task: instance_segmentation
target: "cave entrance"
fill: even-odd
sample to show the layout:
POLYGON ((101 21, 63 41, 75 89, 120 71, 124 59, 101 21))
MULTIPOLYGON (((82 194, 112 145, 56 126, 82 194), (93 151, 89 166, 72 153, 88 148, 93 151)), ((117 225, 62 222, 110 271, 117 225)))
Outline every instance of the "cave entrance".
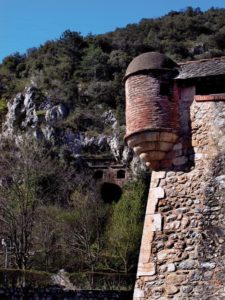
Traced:
POLYGON ((113 201, 117 202, 120 198, 122 194, 122 190, 119 185, 112 183, 106 182, 102 184, 101 190, 101 194, 102 198, 105 203, 112 203, 113 201))
POLYGON ((124 179, 126 174, 125 175, 125 171, 124 170, 120 170, 118 171, 117 172, 117 178, 120 179, 124 179))
POLYGON ((94 179, 102 179, 103 177, 103 171, 102 170, 99 170, 95 171, 94 175, 94 179))

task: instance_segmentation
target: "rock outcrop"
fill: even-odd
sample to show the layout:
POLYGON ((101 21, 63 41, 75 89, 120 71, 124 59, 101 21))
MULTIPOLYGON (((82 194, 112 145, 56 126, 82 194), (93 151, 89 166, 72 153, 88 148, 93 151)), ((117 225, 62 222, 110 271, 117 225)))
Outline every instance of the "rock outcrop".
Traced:
MULTIPOLYGON (((133 153, 123 142, 118 122, 112 110, 108 110, 100 114, 98 120, 102 128, 107 128, 107 135, 103 132, 96 133, 93 137, 89 132, 76 130, 68 126, 60 126, 61 122, 66 121, 68 117, 76 111, 76 108, 67 107, 64 103, 55 104, 58 103, 50 99, 44 95, 34 86, 26 87, 24 92, 17 94, 8 104, 8 111, 3 126, 1 137, 10 138, 17 140, 24 132, 31 134, 36 138, 68 150, 71 156, 76 157, 83 157, 85 160, 85 156, 94 155, 102 156, 106 155, 111 156, 118 162, 128 166, 133 158, 133 153)), ((139 165, 134 162, 131 168, 135 175, 138 171, 139 165)), ((102 111, 102 106, 99 110, 102 111)))

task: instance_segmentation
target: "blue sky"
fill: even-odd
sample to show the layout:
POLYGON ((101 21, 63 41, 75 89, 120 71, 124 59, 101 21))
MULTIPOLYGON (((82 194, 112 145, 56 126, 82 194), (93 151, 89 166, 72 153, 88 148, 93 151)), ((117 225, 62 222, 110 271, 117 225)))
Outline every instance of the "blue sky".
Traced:
POLYGON ((36 47, 48 40, 55 39, 59 37, 66 29, 81 32, 82 35, 103 33, 111 31, 118 27, 123 27, 130 23, 137 23, 143 18, 152 18, 161 16, 172 10, 179 10, 188 6, 199 7, 204 11, 213 6, 223 8, 225 7, 225 0, 201 0, 197 1, 189 0, 103 0, 0 0, 0 63, 2 58, 17 51, 23 53, 29 48, 36 47))

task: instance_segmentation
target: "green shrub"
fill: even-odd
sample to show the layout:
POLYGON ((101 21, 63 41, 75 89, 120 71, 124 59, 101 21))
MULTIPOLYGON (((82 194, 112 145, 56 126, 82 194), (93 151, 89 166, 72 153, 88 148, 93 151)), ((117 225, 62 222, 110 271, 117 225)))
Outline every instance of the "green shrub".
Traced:
POLYGON ((95 272, 81 272, 79 273, 73 273, 69 274, 69 278, 72 284, 78 289, 85 289, 106 290, 132 290, 135 280, 135 274, 131 273, 130 274, 118 273, 95 272))
POLYGON ((51 275, 50 273, 31 270, 10 269, 0 269, 0 287, 11 287, 15 288, 20 287, 27 286, 35 288, 38 287, 44 287, 48 286, 52 284, 51 275))
POLYGON ((0 114, 5 114, 7 111, 7 102, 5 98, 0 98, 0 114))
POLYGON ((39 110, 36 112, 37 116, 44 116, 46 112, 46 110, 39 110))
POLYGON ((6 115, 8 110, 7 109, 7 102, 5 98, 0 98, 0 125, 1 123, 0 127, 1 127, 5 116, 6 115))

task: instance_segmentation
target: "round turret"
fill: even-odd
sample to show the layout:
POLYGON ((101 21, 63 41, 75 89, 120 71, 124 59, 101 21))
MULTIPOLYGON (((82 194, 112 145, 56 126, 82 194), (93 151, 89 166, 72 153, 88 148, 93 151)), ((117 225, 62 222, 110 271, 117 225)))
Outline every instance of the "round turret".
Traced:
POLYGON ((158 161, 163 160, 168 152, 176 141, 178 136, 179 123, 177 102, 174 96, 173 89, 173 82, 172 80, 177 73, 177 65, 169 58, 162 54, 154 52, 150 52, 139 55, 129 65, 126 72, 125 77, 126 105, 126 134, 125 139, 129 146, 133 148, 136 153, 150 166, 155 167, 158 161))

